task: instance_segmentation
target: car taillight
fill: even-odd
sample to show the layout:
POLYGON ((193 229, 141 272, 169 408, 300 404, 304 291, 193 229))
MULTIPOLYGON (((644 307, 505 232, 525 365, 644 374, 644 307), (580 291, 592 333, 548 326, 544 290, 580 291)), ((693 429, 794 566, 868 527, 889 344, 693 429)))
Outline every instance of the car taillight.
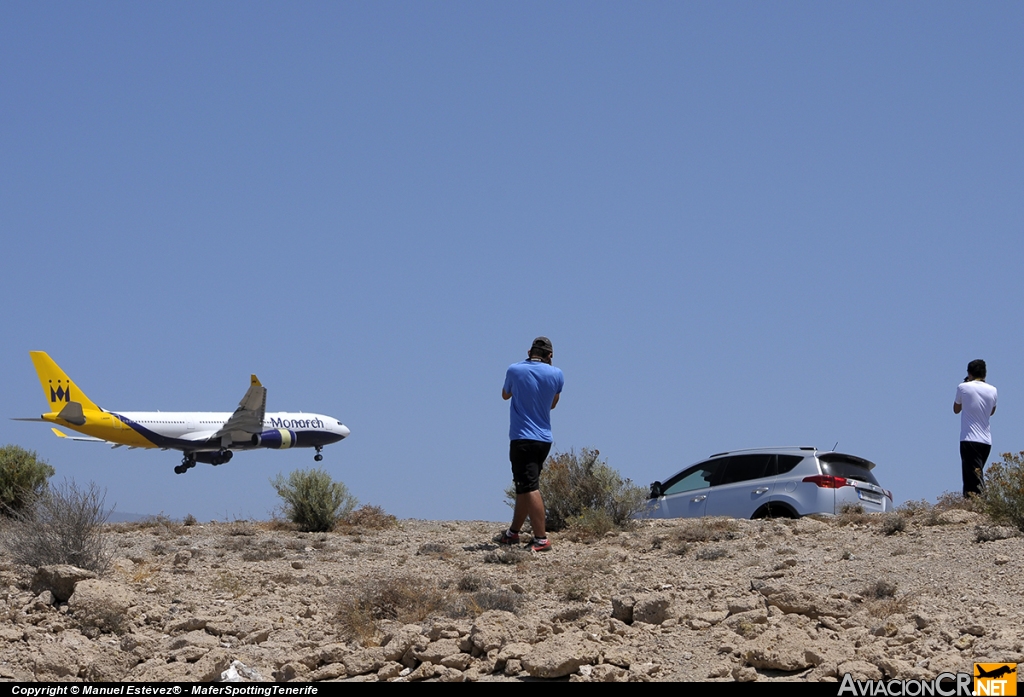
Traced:
POLYGON ((882 489, 886 497, 890 499, 890 501, 893 501, 893 496, 891 492, 891 491, 882 489))
POLYGON ((835 489, 847 486, 854 486, 851 480, 841 477, 833 475, 813 475, 805 478, 801 481, 813 483, 820 488, 828 488, 835 489))

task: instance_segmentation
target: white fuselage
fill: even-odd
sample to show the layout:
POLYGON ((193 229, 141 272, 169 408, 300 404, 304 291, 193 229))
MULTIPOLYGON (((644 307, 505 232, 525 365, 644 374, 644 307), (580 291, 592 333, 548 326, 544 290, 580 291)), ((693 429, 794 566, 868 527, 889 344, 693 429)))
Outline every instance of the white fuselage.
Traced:
MULTIPOLYGON (((208 442, 227 422, 231 416, 231 412, 111 412, 123 423, 157 447, 180 449, 189 449, 192 444, 198 450, 211 450, 220 447, 243 449, 259 446, 251 441, 251 434, 237 434, 236 440, 215 445, 208 442)), ((265 414, 263 421, 263 432, 290 432, 283 447, 313 447, 337 442, 348 436, 351 431, 337 419, 321 414, 298 412, 274 412, 265 414)))

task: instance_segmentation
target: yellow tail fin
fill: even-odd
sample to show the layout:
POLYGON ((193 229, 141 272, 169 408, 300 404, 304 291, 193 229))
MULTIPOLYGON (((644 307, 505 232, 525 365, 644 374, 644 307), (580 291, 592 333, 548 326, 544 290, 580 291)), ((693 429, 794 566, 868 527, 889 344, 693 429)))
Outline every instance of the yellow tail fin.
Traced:
POLYGON ((41 383, 45 396, 51 412, 59 412, 72 402, 78 403, 85 409, 101 410, 70 379, 64 372, 44 351, 31 351, 30 355, 41 383))

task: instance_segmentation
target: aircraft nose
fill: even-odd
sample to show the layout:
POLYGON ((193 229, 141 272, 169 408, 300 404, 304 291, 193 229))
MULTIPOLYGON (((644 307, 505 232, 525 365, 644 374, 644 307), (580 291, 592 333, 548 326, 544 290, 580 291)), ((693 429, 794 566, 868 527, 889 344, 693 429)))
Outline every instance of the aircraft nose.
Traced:
POLYGON ((338 422, 338 427, 337 431, 342 438, 347 438, 350 434, 350 429, 342 423, 338 422))

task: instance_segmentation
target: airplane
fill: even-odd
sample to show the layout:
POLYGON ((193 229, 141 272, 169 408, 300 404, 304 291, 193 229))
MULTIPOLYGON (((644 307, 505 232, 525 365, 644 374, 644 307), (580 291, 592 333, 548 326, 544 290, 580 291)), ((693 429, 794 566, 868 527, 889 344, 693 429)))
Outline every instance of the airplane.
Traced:
POLYGON ((199 462, 215 465, 225 464, 232 459, 233 450, 248 450, 261 448, 284 449, 295 447, 312 447, 316 451, 314 461, 323 461, 322 447, 343 440, 351 430, 335 418, 320 414, 297 412, 266 413, 266 391, 255 374, 251 375, 250 386, 234 412, 115 412, 102 409, 89 399, 84 393, 44 351, 31 351, 30 355, 51 411, 36 418, 13 419, 23 421, 40 421, 67 428, 86 435, 70 437, 55 427, 50 428, 59 437, 78 441, 107 442, 113 447, 174 449, 183 452, 182 463, 174 468, 175 473, 183 474, 199 462))

